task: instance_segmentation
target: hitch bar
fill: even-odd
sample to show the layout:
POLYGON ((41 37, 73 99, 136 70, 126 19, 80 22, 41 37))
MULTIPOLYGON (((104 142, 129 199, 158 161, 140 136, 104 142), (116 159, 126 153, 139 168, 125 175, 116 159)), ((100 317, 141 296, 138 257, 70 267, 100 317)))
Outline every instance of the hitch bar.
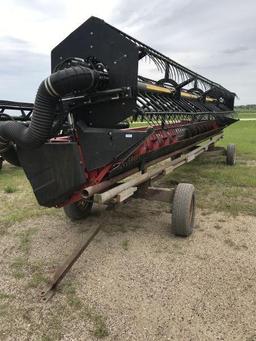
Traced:
POLYGON ((91 230, 90 236, 86 238, 75 248, 73 252, 66 260, 62 265, 58 267, 53 277, 53 278, 47 288, 41 292, 42 300, 47 301, 52 298, 56 291, 56 289, 58 285, 66 275, 71 268, 78 259, 89 245, 97 234, 98 234, 102 226, 101 224, 91 230))

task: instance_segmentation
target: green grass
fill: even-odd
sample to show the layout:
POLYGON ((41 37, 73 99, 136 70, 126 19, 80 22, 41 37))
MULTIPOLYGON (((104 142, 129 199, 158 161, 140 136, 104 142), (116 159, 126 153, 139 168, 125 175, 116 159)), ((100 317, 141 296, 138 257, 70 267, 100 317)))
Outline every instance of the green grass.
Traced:
POLYGON ((68 305, 77 310, 82 308, 83 304, 83 303, 79 298, 77 295, 76 290, 74 286, 74 283, 70 281, 67 281, 64 286, 63 290, 66 296, 68 305))
POLYGON ((15 186, 8 185, 4 187, 4 192, 7 193, 13 193, 17 191, 17 188, 13 187, 15 186))
POLYGON ((41 285, 44 284, 46 284, 48 282, 46 277, 40 272, 36 272, 32 274, 32 276, 27 285, 28 288, 36 288, 41 285))
POLYGON ((11 165, 4 162, 1 172, 0 170, 0 213, 1 211, 0 220, 0 235, 6 233, 8 226, 14 223, 19 222, 25 219, 32 218, 43 215, 54 214, 58 211, 55 208, 49 209, 39 206, 37 202, 31 187, 27 179, 26 178, 22 169, 11 165))
POLYGON ((225 156, 216 154, 211 156, 210 152, 203 154, 192 162, 177 169, 164 180, 169 184, 176 184, 180 182, 187 182, 195 185, 197 193, 197 204, 200 208, 212 211, 223 211, 235 215, 242 213, 256 216, 256 178, 255 174, 256 150, 255 136, 256 128, 256 122, 240 122, 228 127, 225 131, 224 138, 218 145, 225 146, 229 143, 235 143, 237 147, 237 151, 238 157, 236 165, 232 167, 225 164, 225 156))
POLYGON ((6 303, 2 304, 0 304, 0 319, 7 316, 8 314, 8 304, 6 303))
POLYGON ((94 325, 94 329, 92 330, 92 334, 97 338, 103 338, 109 335, 109 332, 107 326, 105 322, 105 318, 101 315, 95 311, 96 310, 88 306, 84 306, 81 312, 81 316, 86 316, 93 324, 94 325))
POLYGON ((21 257, 16 257, 10 265, 11 271, 12 274, 14 278, 19 279, 23 278, 25 277, 25 273, 27 269, 27 259, 23 257, 19 256, 21 257))
POLYGON ((128 250, 129 242, 129 240, 125 239, 127 240, 123 240, 122 243, 122 247, 126 252, 128 250))
POLYGON ((132 128, 147 127, 148 125, 148 123, 146 122, 132 122, 131 124, 131 128, 132 128))
POLYGON ((30 276, 27 284, 27 288, 38 288, 36 287, 41 286, 44 284, 48 283, 48 280, 45 275, 44 267, 44 263, 41 261, 37 261, 32 263, 28 261, 28 265, 30 276))
POLYGON ((63 288, 63 291, 66 297, 68 305, 74 310, 78 312, 78 310, 82 319, 87 318, 93 325, 93 330, 90 332, 97 338, 103 338, 109 335, 109 332, 107 326, 105 322, 105 318, 97 312, 94 308, 90 307, 81 300, 78 296, 73 282, 67 280, 63 288))
MULTIPOLYGON (((215 193, 222 195, 222 189, 225 189, 223 196, 228 201, 222 204, 223 198, 219 204, 214 204, 213 207, 231 211, 236 209, 235 206, 244 207, 241 212, 252 212, 254 203, 253 199, 255 195, 255 172, 253 167, 245 164, 256 161, 256 140, 255 136, 256 128, 256 121, 241 121, 225 129, 224 138, 218 145, 225 146, 229 143, 236 143, 238 154, 238 164, 233 168, 224 166, 223 157, 208 160, 206 156, 201 157, 190 164, 180 168, 170 177, 170 181, 186 181, 194 183, 198 187, 199 197, 210 198, 215 193), (232 196, 238 196, 245 199, 240 202, 228 203, 232 200, 232 196), (248 198, 245 194, 248 189, 248 198), (206 190, 211 194, 207 196, 206 190), (251 200, 253 203, 246 203, 251 200), (210 186, 213 186, 211 190, 210 186)), ((12 224, 29 218, 33 218, 44 215, 55 215, 60 213, 54 208, 49 209, 39 206, 29 183, 24 174, 22 169, 4 163, 2 170, 0 172, 0 235, 8 232, 8 226, 12 224)), ((132 126, 137 127, 144 125, 144 123, 134 122, 132 126)), ((201 199, 201 207, 209 207, 207 199, 204 206, 201 199)), ((254 113, 249 114, 254 116, 254 113)))
POLYGON ((22 231, 22 232, 18 234, 19 240, 20 238, 20 243, 19 247, 20 251, 22 251, 26 256, 29 253, 31 241, 32 241, 32 237, 36 232, 36 230, 34 229, 27 229, 29 230, 22 231))
POLYGON ((228 143, 235 143, 237 148, 238 156, 244 159, 251 159, 256 160, 256 121, 241 121, 234 124, 224 130, 224 138, 218 145, 226 147, 228 143))
POLYGON ((2 300, 13 299, 14 297, 14 295, 7 294, 2 292, 0 292, 0 302, 2 300))
POLYGON ((239 112, 238 116, 240 116, 238 117, 242 119, 245 118, 255 118, 256 120, 256 112, 239 112))

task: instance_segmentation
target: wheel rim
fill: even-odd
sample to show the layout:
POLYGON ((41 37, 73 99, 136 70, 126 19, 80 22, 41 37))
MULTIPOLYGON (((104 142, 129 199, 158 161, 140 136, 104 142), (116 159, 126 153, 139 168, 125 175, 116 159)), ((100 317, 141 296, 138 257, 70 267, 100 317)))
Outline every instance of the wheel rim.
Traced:
POLYGON ((83 211, 87 209, 91 202, 91 200, 89 199, 82 199, 78 202, 77 203, 77 207, 81 210, 83 211))

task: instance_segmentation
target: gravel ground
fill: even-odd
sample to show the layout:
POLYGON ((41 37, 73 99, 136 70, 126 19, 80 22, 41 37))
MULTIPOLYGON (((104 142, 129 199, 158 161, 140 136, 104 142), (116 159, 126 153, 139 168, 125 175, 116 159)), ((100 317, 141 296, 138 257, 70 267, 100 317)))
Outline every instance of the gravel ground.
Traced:
POLYGON ((203 211, 197 213, 197 227, 193 235, 186 239, 175 237, 169 234, 170 217, 168 204, 134 199, 114 210, 110 211, 99 208, 94 209, 92 216, 85 221, 77 223, 70 223, 61 212, 52 216, 46 216, 16 224, 9 228, 8 233, 0 237, 0 340, 96 340, 102 337, 106 340, 238 340, 256 341, 256 217, 247 216, 229 217, 221 213, 207 214, 203 211), (62 283, 58 291, 51 301, 44 303, 40 297, 40 293, 45 284, 46 279, 50 278, 54 269, 73 249, 82 238, 88 234, 89 228, 101 223, 102 229, 62 283))

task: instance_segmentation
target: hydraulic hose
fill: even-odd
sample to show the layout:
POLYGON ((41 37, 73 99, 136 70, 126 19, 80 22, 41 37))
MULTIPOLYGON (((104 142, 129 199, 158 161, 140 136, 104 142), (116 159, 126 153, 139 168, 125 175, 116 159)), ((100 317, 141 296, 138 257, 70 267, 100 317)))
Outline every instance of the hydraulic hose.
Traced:
POLYGON ((18 162, 18 158, 15 160, 15 150, 13 143, 19 147, 25 149, 30 149, 37 148, 44 144, 49 137, 55 114, 56 106, 60 98, 76 90, 83 90, 88 91, 92 89, 100 89, 107 79, 106 75, 99 71, 93 70, 83 66, 75 66, 55 72, 42 82, 38 89, 34 105, 33 113, 30 125, 27 128, 23 123, 12 121, 4 122, 0 123, 0 153, 7 161, 8 159, 18 162))

